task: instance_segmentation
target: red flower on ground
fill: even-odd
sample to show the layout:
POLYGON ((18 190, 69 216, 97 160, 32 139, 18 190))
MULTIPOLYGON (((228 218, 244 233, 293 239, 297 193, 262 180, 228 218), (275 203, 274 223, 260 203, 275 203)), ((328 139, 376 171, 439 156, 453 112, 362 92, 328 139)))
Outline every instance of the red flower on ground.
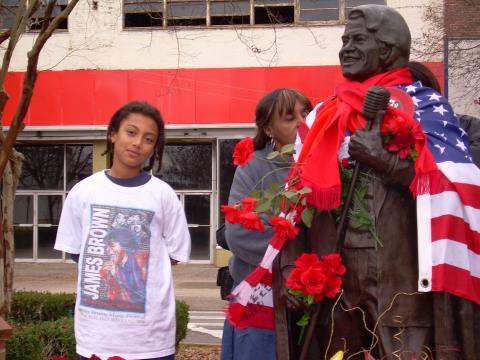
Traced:
POLYGON ((119 356, 112 356, 114 357, 110 357, 106 360, 127 360, 119 356))
POLYGON ((249 137, 238 142, 235 147, 233 153, 233 162, 234 164, 242 167, 246 165, 253 157, 254 148, 253 139, 249 137))
POLYGON ((278 236, 282 239, 290 240, 295 239, 300 229, 297 228, 289 221, 286 218, 278 216, 274 216, 269 219, 269 223, 273 226, 274 230, 274 236, 278 236))
POLYGON ((90 360, 100 360, 102 359, 97 356, 98 355, 93 354, 90 358, 90 360))
POLYGON ((62 356, 55 356, 51 359, 54 360, 70 360, 69 358, 62 356))

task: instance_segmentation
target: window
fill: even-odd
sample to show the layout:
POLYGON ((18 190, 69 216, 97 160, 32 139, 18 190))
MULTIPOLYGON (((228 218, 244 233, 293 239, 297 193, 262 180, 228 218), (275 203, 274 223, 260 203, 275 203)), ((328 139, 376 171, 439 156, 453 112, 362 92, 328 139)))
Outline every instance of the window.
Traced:
MULTIPOLYGON (((0 29, 6 29, 12 26, 19 3, 19 0, 2 0, 0 4, 0 29)), ((30 19, 28 26, 29 30, 40 30, 42 26, 44 20, 43 16, 47 3, 42 1, 39 7, 30 19)), ((51 20, 62 11, 66 8, 68 0, 57 0, 57 1, 52 13, 51 20)), ((68 29, 68 20, 64 20, 58 27, 58 29, 68 29)), ((28 7, 28 0, 27 5, 28 7)))
POLYGON ((5 29, 10 28, 13 24, 13 23, 18 6, 19 0, 3 0, 0 4, 0 28, 5 29))
POLYGON ((35 260, 62 260, 64 256, 62 252, 53 249, 64 197, 67 192, 77 183, 84 178, 92 174, 93 169, 92 162, 93 145, 87 144, 50 144, 48 145, 17 145, 15 149, 22 153, 25 157, 14 206, 14 229, 16 258, 28 261, 35 260))
MULTIPOLYGON (((43 17, 46 5, 46 2, 41 2, 39 9, 35 12, 30 20, 29 27, 30 30, 40 30, 44 21, 44 17, 43 17)), ((57 0, 50 19, 51 20, 67 7, 67 0, 57 0)), ((68 29, 68 19, 59 24, 58 29, 68 29)))
POLYGON ((154 174, 169 184, 176 192, 184 208, 191 238, 191 260, 196 261, 209 261, 212 249, 211 244, 211 230, 212 218, 211 213, 213 189, 213 148, 211 143, 193 142, 195 143, 167 143, 164 152, 161 171, 157 174, 155 165, 154 170, 154 174))
POLYGON ((165 28, 173 26, 225 26, 279 24, 302 24, 306 23, 331 24, 345 21, 345 16, 352 7, 364 4, 385 4, 385 0, 124 0, 124 28, 143 27, 161 27, 165 28))
MULTIPOLYGON (((219 199, 219 206, 228 204, 229 193, 236 169, 236 166, 233 164, 232 157, 235 145, 237 144, 240 139, 223 139, 219 141, 219 176, 218 187, 219 199)), ((219 210, 219 225, 225 221, 223 212, 219 210)))

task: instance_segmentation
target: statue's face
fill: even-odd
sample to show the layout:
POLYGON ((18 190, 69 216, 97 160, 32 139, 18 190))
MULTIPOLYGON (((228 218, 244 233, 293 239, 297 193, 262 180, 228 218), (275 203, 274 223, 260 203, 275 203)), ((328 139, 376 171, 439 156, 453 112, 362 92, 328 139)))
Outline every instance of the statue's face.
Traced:
POLYGON ((347 23, 342 39, 343 44, 339 54, 340 61, 342 68, 342 72, 345 77, 352 80, 360 81, 364 81, 372 76, 383 72, 380 60, 380 47, 373 35, 366 28, 364 18, 359 18, 351 20, 347 23))

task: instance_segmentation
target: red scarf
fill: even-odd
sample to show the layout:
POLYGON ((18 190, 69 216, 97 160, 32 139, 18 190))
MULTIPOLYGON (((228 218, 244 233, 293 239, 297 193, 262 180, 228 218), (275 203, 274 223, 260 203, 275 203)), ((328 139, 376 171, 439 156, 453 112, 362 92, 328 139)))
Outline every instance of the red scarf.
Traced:
MULTIPOLYGON (((406 67, 396 69, 374 76, 361 83, 348 80, 338 85, 335 92, 336 96, 326 102, 317 112, 315 121, 308 133, 299 156, 298 163, 302 185, 313 189, 308 201, 319 210, 335 209, 340 206, 341 196, 341 183, 337 153, 348 129, 353 134, 357 129, 366 127, 366 119, 361 115, 365 97, 369 88, 375 85, 387 87, 398 85, 412 84, 412 80, 410 70, 406 67)), ((428 188, 428 180, 422 181, 424 175, 436 169, 435 162, 432 155, 426 148, 426 137, 422 134, 421 139, 417 140, 416 144, 419 154, 415 162, 416 175, 411 187, 413 194, 424 193, 428 188)), ((395 108, 389 107, 385 116, 403 116, 412 127, 420 128, 418 122, 411 116, 395 108)))

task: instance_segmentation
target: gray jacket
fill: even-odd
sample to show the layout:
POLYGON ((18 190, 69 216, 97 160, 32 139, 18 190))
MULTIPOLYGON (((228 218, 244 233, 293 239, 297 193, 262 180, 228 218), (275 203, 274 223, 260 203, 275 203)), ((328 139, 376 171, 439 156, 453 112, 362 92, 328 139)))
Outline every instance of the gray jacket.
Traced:
MULTIPOLYGON (((255 151, 253 159, 244 167, 237 167, 234 177, 229 196, 229 205, 233 204, 248 196, 253 189, 262 190, 267 189, 273 182, 280 185, 284 183, 287 176, 292 159, 278 156, 272 160, 267 160, 266 156, 273 151, 272 145, 268 143, 265 148, 255 151)), ((270 240, 273 235, 273 231, 268 221, 268 216, 262 213, 261 218, 264 222, 265 228, 265 232, 248 231, 238 224, 225 223, 225 234, 228 245, 233 254, 230 260, 229 267, 235 285, 239 284, 243 279, 255 269, 262 259, 270 240)))

